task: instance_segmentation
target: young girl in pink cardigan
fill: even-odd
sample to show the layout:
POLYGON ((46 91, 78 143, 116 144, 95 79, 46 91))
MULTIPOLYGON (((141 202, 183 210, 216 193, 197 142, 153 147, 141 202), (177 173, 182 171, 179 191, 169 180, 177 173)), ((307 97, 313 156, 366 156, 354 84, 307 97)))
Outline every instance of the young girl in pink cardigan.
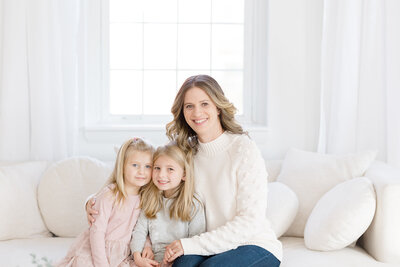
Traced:
MULTIPOLYGON (((78 236, 77 239, 70 249, 66 257, 56 266, 74 266, 81 267, 94 266, 98 267, 121 266, 135 266, 133 259, 130 255, 130 249, 129 245, 132 231, 137 221, 140 210, 139 208, 141 188, 149 182, 151 178, 152 168, 152 159, 154 148, 143 140, 138 138, 134 138, 125 142, 119 150, 117 158, 113 172, 106 185, 97 195, 95 206, 99 213, 91 227, 78 236)), ((150 264, 158 265, 152 259, 146 259, 150 264)), ((149 256, 149 253, 143 253, 143 257, 149 256)))

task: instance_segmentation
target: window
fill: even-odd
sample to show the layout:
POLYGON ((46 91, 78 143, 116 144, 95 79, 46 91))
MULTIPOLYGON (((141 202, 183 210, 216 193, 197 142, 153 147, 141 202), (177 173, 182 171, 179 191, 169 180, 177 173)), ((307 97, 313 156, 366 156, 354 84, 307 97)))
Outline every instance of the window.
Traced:
POLYGON ((113 125, 162 125, 171 120, 170 110, 176 93, 185 78, 197 74, 207 74, 212 76, 219 82, 227 96, 238 109, 239 120, 243 123, 265 125, 266 117, 265 107, 266 97, 266 34, 267 30, 266 17, 267 9, 266 0, 104 0, 97 9, 89 5, 97 5, 93 0, 87 7, 92 17, 93 25, 88 24, 87 31, 89 37, 87 41, 88 47, 87 72, 93 74, 87 81, 86 110, 86 126, 113 125))

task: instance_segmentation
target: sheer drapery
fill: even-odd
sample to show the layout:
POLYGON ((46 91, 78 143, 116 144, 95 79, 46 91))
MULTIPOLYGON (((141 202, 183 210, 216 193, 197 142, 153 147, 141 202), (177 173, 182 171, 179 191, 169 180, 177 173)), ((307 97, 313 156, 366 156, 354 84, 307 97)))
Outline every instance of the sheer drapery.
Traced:
POLYGON ((56 160, 73 154, 76 148, 78 95, 77 60, 79 4, 78 0, 63 1, 41 0, 34 1, 26 0, 1 0, 0 41, 0 160, 9 161, 32 160, 56 160))
POLYGON ((324 12, 321 65, 321 117, 319 151, 329 153, 346 153, 374 149, 378 150, 378 158, 396 166, 400 167, 400 48, 400 1, 392 0, 324 0, 324 12))

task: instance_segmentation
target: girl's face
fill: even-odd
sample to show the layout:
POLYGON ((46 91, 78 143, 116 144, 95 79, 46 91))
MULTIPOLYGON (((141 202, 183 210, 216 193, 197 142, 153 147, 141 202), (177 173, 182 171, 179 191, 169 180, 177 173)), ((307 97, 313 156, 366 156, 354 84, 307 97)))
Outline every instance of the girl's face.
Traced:
POLYGON ((171 197, 174 192, 174 189, 180 184, 182 180, 185 180, 184 174, 184 170, 176 161, 166 155, 162 155, 154 162, 152 179, 154 184, 156 185, 158 189, 164 191, 164 197, 171 197))
POLYGON ((126 161, 124 168, 124 178, 125 188, 128 194, 132 194, 137 195, 139 192, 140 187, 144 186, 149 182, 151 178, 152 168, 152 155, 150 152, 134 151, 127 156, 126 161))
POLYGON ((199 140, 204 143, 209 142, 215 139, 223 133, 223 130, 221 125, 219 116, 220 112, 214 103, 210 98, 205 91, 197 87, 193 87, 185 93, 183 109, 185 119, 189 126, 195 131, 198 136, 199 140))

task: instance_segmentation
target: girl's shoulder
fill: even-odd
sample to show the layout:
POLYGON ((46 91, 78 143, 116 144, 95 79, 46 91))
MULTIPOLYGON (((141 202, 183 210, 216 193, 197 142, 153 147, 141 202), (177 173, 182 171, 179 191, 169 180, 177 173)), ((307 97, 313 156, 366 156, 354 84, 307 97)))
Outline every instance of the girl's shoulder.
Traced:
POLYGON ((115 184, 110 184, 106 186, 105 186, 96 194, 96 198, 97 200, 101 200, 105 199, 113 201, 115 200, 115 196, 114 192, 115 186, 116 188, 115 184))

